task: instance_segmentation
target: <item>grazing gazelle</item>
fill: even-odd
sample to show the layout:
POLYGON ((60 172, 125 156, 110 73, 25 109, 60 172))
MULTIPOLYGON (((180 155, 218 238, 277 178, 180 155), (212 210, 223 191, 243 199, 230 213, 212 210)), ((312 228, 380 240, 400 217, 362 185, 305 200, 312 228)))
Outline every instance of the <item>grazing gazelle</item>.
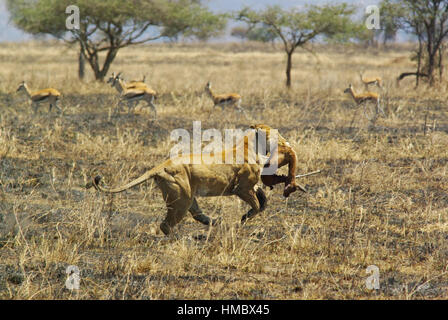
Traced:
POLYGON ((357 105, 364 104, 364 111, 365 115, 368 119, 372 121, 376 120, 379 110, 384 116, 385 114, 380 105, 380 98, 379 94, 372 92, 366 92, 358 94, 355 91, 351 83, 348 88, 344 90, 344 93, 350 93, 357 105), (367 105, 367 102, 372 102, 376 105, 374 110, 370 110, 367 105))
POLYGON ((214 107, 218 105, 219 106, 224 110, 224 106, 229 105, 236 106, 237 110, 244 113, 244 109, 241 107, 241 103, 242 99, 240 95, 236 93, 224 94, 214 94, 211 88, 211 82, 208 82, 205 88, 205 91, 210 97, 213 101, 214 105, 214 107))
POLYGON ((39 104, 47 102, 49 103, 49 113, 54 105, 60 112, 62 112, 61 108, 57 105, 61 97, 61 93, 57 90, 53 88, 48 88, 33 92, 30 91, 25 81, 22 81, 18 87, 17 92, 24 91, 27 96, 31 101, 34 112, 36 113, 38 108, 39 104))
POLYGON ((366 90, 368 90, 368 86, 371 85, 375 85, 382 89, 382 81, 381 77, 363 78, 363 71, 359 72, 359 73, 361 81, 365 86, 366 90))
POLYGON ((157 111, 153 101, 156 99, 156 92, 145 85, 137 85, 130 87, 127 86, 124 80, 120 78, 120 73, 115 76, 113 73, 111 78, 107 81, 120 92, 120 102, 119 107, 121 106, 121 102, 126 102, 128 106, 128 113, 130 113, 132 108, 135 108, 136 104, 141 100, 146 101, 148 105, 153 109, 155 119, 157 116, 157 111))

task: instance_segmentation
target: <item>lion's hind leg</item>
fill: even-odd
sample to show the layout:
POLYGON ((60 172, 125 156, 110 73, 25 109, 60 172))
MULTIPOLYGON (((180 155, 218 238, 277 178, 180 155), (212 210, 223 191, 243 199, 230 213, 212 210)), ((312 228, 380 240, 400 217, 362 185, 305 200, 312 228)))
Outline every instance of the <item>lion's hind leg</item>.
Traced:
POLYGON ((160 226, 161 229, 165 235, 169 235, 174 227, 176 225, 183 219, 188 211, 192 204, 193 199, 185 194, 184 190, 180 187, 172 177, 166 174, 163 177, 159 175, 155 177, 156 182, 161 190, 166 203, 167 209, 167 214, 164 220, 160 226))
POLYGON ((183 219, 187 212, 190 205, 191 204, 187 202, 178 200, 173 203, 169 204, 168 205, 169 201, 167 201, 167 214, 163 222, 161 223, 160 228, 165 235, 169 235, 174 227, 176 225, 183 219))
POLYGON ((218 219, 212 219, 203 213, 198 204, 196 198, 193 198, 193 202, 190 208, 189 207, 189 212, 191 213, 193 218, 197 221, 205 225, 213 225, 213 226, 218 224, 220 220, 218 219))

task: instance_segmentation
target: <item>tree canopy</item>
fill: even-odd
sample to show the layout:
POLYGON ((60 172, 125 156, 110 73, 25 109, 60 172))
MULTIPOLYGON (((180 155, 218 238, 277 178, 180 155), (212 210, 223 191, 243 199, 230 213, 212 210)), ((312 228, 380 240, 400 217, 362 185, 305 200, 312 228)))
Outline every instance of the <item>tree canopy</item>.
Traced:
POLYGON ((416 36, 418 41, 418 47, 415 59, 417 62, 417 68, 416 72, 407 72, 402 74, 398 80, 410 75, 416 75, 418 85, 420 77, 428 78, 431 85, 435 84, 435 70, 439 68, 439 75, 442 79, 443 51, 444 42, 448 36, 448 0, 384 0, 379 4, 384 10, 386 32, 388 25, 392 34, 398 28, 416 36))
POLYGON ((259 26, 264 27, 279 38, 283 44, 286 55, 287 53, 286 82, 287 87, 291 87, 291 78, 292 56, 296 48, 302 47, 307 43, 319 37, 335 39, 339 41, 345 41, 353 37, 359 30, 360 23, 354 22, 353 15, 357 8, 344 3, 342 4, 330 4, 321 6, 313 5, 307 6, 304 10, 300 9, 283 9, 279 6, 269 6, 258 12, 247 7, 236 13, 236 19, 245 22, 252 28, 259 26))
POLYGON ((181 34, 186 37, 196 37, 203 39, 217 35, 225 28, 227 19, 225 15, 214 14, 201 5, 200 1, 196 0, 7 0, 7 6, 11 14, 11 19, 14 24, 26 32, 33 34, 49 34, 70 43, 78 43, 80 47, 80 54, 86 57, 95 75, 96 79, 103 80, 112 62, 121 48, 166 37, 168 38, 177 36, 181 34), (80 24, 79 29, 67 30, 66 25, 66 8, 71 5, 76 5, 80 12, 80 24), (106 56, 103 65, 100 67, 99 56, 100 52, 105 52, 106 56))
POLYGON ((402 4, 391 0, 383 0, 380 4, 379 8, 380 12, 380 18, 382 27, 379 33, 382 35, 384 45, 388 41, 394 40, 398 32, 402 26, 402 19, 405 13, 402 4))

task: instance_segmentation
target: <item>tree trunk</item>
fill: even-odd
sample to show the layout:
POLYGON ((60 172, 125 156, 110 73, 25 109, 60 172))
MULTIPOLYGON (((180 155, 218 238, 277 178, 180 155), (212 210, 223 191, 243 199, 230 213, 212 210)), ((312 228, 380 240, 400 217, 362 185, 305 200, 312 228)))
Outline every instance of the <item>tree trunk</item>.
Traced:
POLYGON ((434 84, 434 72, 435 58, 433 54, 434 53, 430 53, 430 54, 428 58, 428 74, 430 86, 433 86, 434 84))
POLYGON ((441 44, 439 48, 439 53, 438 51, 439 59, 438 63, 439 73, 439 81, 442 82, 443 78, 443 70, 444 72, 443 63, 443 56, 445 47, 444 44, 441 44))
POLYGON ((438 51, 437 42, 435 38, 435 31, 436 33, 435 24, 435 17, 431 18, 431 23, 429 27, 426 31, 427 32, 427 36, 426 49, 428 56, 428 68, 427 72, 430 86, 433 86, 435 81, 434 77, 434 73, 436 60, 436 55, 438 51))
POLYGON ((286 74, 286 84, 287 88, 290 88, 291 86, 291 77, 292 61, 292 57, 293 51, 291 50, 292 51, 287 51, 287 57, 286 74))
POLYGON ((87 50, 87 55, 85 56, 87 59, 96 79, 98 80, 99 68, 98 58, 98 54, 97 51, 92 51, 94 52, 88 51, 87 50))
POLYGON ((417 65, 416 82, 416 87, 420 86, 419 85, 421 69, 421 65, 422 49, 422 40, 420 36, 418 37, 419 45, 417 55, 417 65))
POLYGON ((92 53, 88 52, 87 59, 97 81, 104 82, 104 78, 105 78, 108 72, 110 67, 118 52, 118 48, 114 47, 115 48, 110 48, 107 53, 105 60, 101 69, 100 69, 98 53, 99 52, 92 49, 92 53))
POLYGON ((110 48, 108 52, 102 68, 99 72, 99 73, 100 74, 96 75, 96 79, 102 82, 103 82, 110 68, 110 67, 118 52, 118 49, 116 48, 110 48))
POLYGON ((78 74, 80 80, 83 80, 85 76, 85 57, 82 49, 80 49, 79 56, 78 74))

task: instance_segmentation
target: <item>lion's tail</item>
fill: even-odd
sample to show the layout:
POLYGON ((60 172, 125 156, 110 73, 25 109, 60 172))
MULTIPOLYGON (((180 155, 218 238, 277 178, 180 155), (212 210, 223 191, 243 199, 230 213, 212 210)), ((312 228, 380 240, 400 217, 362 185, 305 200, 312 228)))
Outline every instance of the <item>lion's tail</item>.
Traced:
POLYGON ((108 193, 118 193, 138 185, 153 177, 163 168, 163 164, 162 164, 148 171, 141 176, 125 185, 120 187, 114 188, 107 188, 100 185, 100 182, 102 178, 101 176, 96 176, 90 184, 89 182, 86 186, 87 189, 93 187, 97 190, 108 193))

